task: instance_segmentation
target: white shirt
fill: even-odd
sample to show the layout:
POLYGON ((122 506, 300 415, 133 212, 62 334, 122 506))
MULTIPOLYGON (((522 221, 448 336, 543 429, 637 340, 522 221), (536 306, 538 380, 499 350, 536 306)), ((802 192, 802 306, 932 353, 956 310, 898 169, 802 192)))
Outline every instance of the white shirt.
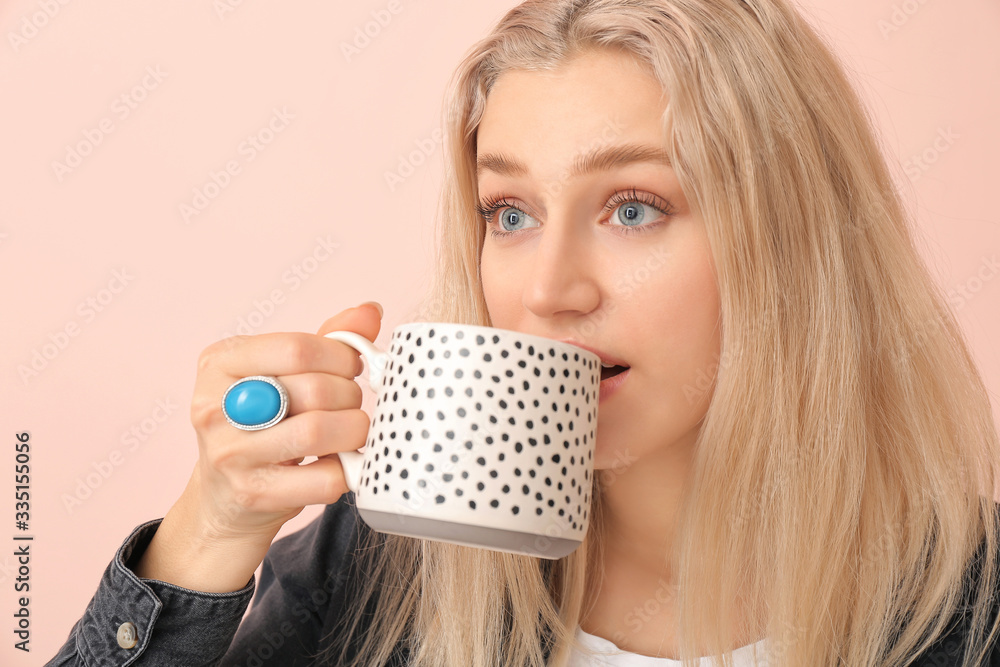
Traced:
MULTIPOLYGON (((587 633, 578 626, 576 636, 585 647, 606 654, 591 656, 574 650, 569 658, 568 667, 681 667, 682 661, 667 658, 651 657, 623 651, 609 640, 587 633)), ((753 644, 741 647, 733 651, 733 667, 766 667, 766 638, 753 644)), ((698 663, 699 667, 713 667, 712 657, 702 657, 698 663)))

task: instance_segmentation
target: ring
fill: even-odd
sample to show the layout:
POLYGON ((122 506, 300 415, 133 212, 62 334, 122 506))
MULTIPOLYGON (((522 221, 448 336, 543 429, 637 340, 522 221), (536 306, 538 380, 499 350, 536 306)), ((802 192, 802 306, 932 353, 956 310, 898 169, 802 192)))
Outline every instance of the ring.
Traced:
POLYGON ((286 416, 288 404, 288 397, 286 389, 276 378, 269 376, 247 376, 233 383, 227 390, 223 398, 223 413, 230 424, 237 428, 249 431, 265 429, 275 425, 286 416))

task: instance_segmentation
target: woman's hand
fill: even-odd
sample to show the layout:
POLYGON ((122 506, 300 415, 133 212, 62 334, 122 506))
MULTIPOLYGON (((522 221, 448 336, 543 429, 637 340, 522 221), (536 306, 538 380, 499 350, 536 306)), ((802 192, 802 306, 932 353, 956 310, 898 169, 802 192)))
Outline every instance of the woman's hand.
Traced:
POLYGON ((191 413, 199 444, 199 458, 185 491, 165 517, 135 570, 140 577, 158 579, 194 590, 221 592, 238 590, 246 586, 281 526, 308 505, 335 503, 348 489, 337 452, 355 450, 365 445, 370 419, 361 409, 362 389, 354 379, 364 368, 358 353, 346 344, 322 337, 333 330, 353 331, 374 342, 381 325, 381 310, 372 303, 343 311, 323 324, 318 334, 278 333, 228 338, 206 348, 200 356, 191 413), (288 415, 275 426, 257 431, 244 431, 229 425, 222 412, 222 396, 232 383, 249 375, 273 375, 288 389, 288 415), (319 457, 306 465, 297 465, 309 455, 319 457))

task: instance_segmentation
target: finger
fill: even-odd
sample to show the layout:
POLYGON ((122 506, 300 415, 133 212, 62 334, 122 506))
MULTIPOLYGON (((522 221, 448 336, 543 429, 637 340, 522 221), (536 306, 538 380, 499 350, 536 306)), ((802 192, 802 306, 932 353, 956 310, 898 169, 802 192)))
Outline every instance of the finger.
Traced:
POLYGON ((230 338, 218 342, 206 348, 199 359, 199 374, 214 383, 231 383, 239 378, 256 375, 279 376, 315 372, 335 374, 349 378, 356 377, 359 363, 358 353, 345 344, 313 334, 298 332, 280 332, 230 338))
MULTIPOLYGON (((360 408, 363 401, 362 387, 352 379, 326 373, 303 373, 298 375, 278 376, 278 381, 285 387, 288 398, 288 406, 285 422, 292 416, 315 411, 340 411, 360 408)), ((223 403, 227 388, 236 381, 233 377, 210 372, 198 376, 191 408, 191 422, 198 430, 219 429, 233 429, 224 415, 223 403)))
MULTIPOLYGON (((256 375, 287 376, 313 372, 325 372, 347 378, 357 377, 365 369, 359 353, 346 344, 318 335, 302 333, 279 333, 229 338, 209 346, 201 354, 191 410, 191 419, 196 428, 209 428, 225 421, 221 408, 221 398, 227 388, 240 378, 256 375)), ((358 307, 349 309, 328 320, 321 329, 321 334, 336 329, 353 331, 373 341, 380 329, 380 310, 375 304, 364 304, 358 307)))
POLYGON ((331 411, 310 411, 286 418, 273 427, 256 431, 241 431, 214 448, 211 454, 213 466, 249 470, 311 456, 319 457, 341 451, 357 450, 365 443, 370 423, 368 415, 360 409, 331 411))
POLYGON ((312 504, 331 504, 336 502, 348 489, 342 464, 337 456, 331 455, 303 465, 287 466, 274 466, 257 471, 257 475, 250 481, 247 496, 250 500, 247 504, 249 509, 260 512, 282 512, 312 504))
POLYGON ((360 408, 363 400, 362 389, 356 381, 339 376, 323 373, 305 373, 297 375, 279 376, 279 380, 286 388, 289 399, 288 416, 294 415, 313 410, 323 410, 330 411, 360 408))
MULTIPOLYGON (((346 310, 325 321, 318 331, 318 335, 322 336, 333 331, 347 331, 359 334, 371 342, 374 342, 380 330, 383 311, 381 305, 376 302, 367 302, 357 307, 346 310)), ((325 339, 343 346, 352 352, 357 360, 357 369, 354 376, 360 375, 364 368, 360 353, 346 343, 325 339)))
POLYGON ((375 302, 368 302, 357 307, 343 311, 325 321, 318 331, 319 336, 323 336, 327 333, 339 330, 351 331, 365 337, 373 343, 380 330, 382 315, 381 306, 375 302))

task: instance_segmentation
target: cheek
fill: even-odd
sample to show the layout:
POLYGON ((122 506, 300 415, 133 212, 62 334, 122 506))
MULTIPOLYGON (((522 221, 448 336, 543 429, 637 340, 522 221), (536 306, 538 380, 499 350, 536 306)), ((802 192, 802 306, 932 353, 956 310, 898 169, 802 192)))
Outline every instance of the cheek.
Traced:
POLYGON ((501 328, 509 328, 506 324, 510 319, 517 289, 515 280, 517 273, 509 263, 505 264, 501 267, 499 260, 487 245, 482 251, 480 261, 480 278, 486 304, 493 326, 501 328))
POLYGON ((721 345, 721 307, 719 293, 708 252, 688 255, 688 261, 671 267, 669 274, 646 295, 647 302, 657 304, 644 320, 646 340, 650 341, 653 354, 652 370, 662 377, 664 398, 676 408, 678 418, 686 413, 700 420, 703 415, 710 397, 715 373, 718 368, 721 345))

